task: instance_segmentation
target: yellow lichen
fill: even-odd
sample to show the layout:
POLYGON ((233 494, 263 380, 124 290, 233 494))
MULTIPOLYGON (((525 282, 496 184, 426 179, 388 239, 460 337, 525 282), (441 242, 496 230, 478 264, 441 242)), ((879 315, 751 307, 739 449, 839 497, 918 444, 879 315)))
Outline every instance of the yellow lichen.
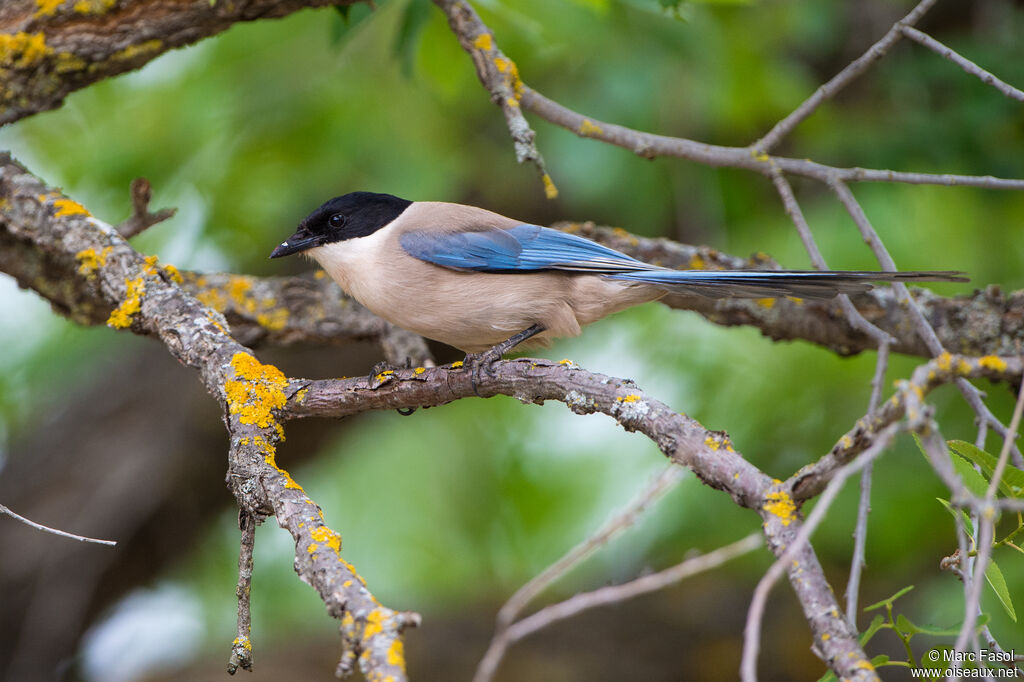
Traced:
POLYGON ((250 638, 243 636, 234 638, 236 639, 233 642, 233 646, 241 646, 246 649, 252 651, 252 644, 250 638))
POLYGON ((319 546, 315 543, 311 543, 307 548, 307 553, 311 554, 315 553, 319 546))
POLYGON ((689 269, 700 270, 705 269, 707 265, 706 261, 698 254, 695 254, 691 256, 689 263, 689 269))
POLYGON ((844 435, 840 440, 841 447, 845 449, 849 449, 853 444, 853 439, 848 435, 844 435))
POLYGON ((761 306, 767 309, 770 309, 775 306, 776 300, 775 298, 762 298, 760 299, 756 299, 756 303, 761 306))
POLYGON ((324 525, 311 530, 311 537, 318 542, 326 545, 336 553, 339 553, 341 549, 341 538, 339 534, 324 525))
POLYGON ((36 0, 37 10, 34 15, 35 18, 51 15, 55 13, 57 8, 62 4, 64 0, 36 0))
POLYGON ((178 269, 173 265, 169 264, 165 264, 162 268, 173 283, 182 284, 184 280, 178 269))
MULTIPOLYGON (((114 61, 130 61, 142 56, 147 56, 159 51, 163 48, 162 40, 152 39, 136 45, 131 45, 116 52, 111 55, 110 59, 114 61)), ((76 12, 78 7, 83 2, 79 2, 76 6, 76 12)))
POLYGON ((638 401, 642 398, 636 394, 630 394, 623 397, 617 397, 616 400, 617 402, 628 403, 633 403, 638 401))
POLYGON ((317 270, 314 274, 314 278, 319 280, 320 279, 324 279, 322 278, 326 277, 326 272, 322 270, 317 270))
POLYGON ((59 217, 79 215, 90 216, 90 212, 77 202, 67 198, 62 198, 54 201, 53 205, 57 210, 54 217, 59 217))
POLYGON ((760 162, 766 162, 770 160, 770 156, 766 153, 762 152, 758 152, 757 150, 751 149, 750 153, 752 157, 756 160, 760 162))
POLYGON ((289 317, 289 311, 285 308, 280 308, 257 314, 257 322, 260 326, 272 331, 278 331, 284 328, 287 324, 289 317))
POLYGON ((473 44, 478 50, 489 51, 493 48, 493 39, 490 33, 482 33, 474 39, 473 44))
POLYGON ((111 313, 107 321, 107 325, 116 329, 121 329, 129 327, 133 316, 141 310, 141 298, 145 292, 145 279, 141 276, 125 282, 126 296, 119 306, 111 313))
POLYGON ((381 609, 374 609, 367 615, 363 635, 363 641, 369 640, 376 635, 383 632, 383 626, 384 614, 381 609))
POLYGON ((56 52, 55 69, 56 73, 64 73, 84 70, 87 66, 86 61, 74 53, 68 52, 56 52))
POLYGON ((286 402, 284 390, 288 383, 284 374, 277 368, 272 365, 264 365, 250 354, 239 352, 234 355, 230 363, 238 380, 227 380, 224 385, 225 395, 230 413, 239 415, 239 421, 244 424, 254 424, 262 428, 268 428, 274 420, 272 410, 283 408, 286 402))
POLYGON ((421 375, 427 370, 423 367, 417 367, 413 370, 416 375, 421 375))
POLYGON ((23 32, 12 34, 0 34, 0 67, 11 67, 25 69, 34 67, 53 51, 46 45, 44 34, 40 32, 31 34, 23 32))
POLYGON ((1007 367, 1007 363, 996 355, 986 355, 979 359, 978 363, 981 367, 1000 372, 1005 371, 1007 367))
POLYGON ((548 173, 544 173, 542 176, 542 180, 546 198, 550 200, 557 198, 559 191, 548 173))
POLYGON ((774 490, 765 495, 765 502, 763 506, 765 511, 778 517, 783 525, 787 526, 795 519, 796 507, 790 495, 786 492, 782 490, 774 490))
POLYGON ((76 13, 83 14, 102 14, 112 7, 116 4, 116 0, 79 0, 73 5, 73 9, 76 13))
POLYGON ((295 396, 296 401, 301 404, 305 398, 309 390, 304 388, 297 392, 295 396))
POLYGON ((103 248, 98 252, 93 248, 87 248, 75 254, 75 258, 79 263, 78 272, 83 275, 90 276, 94 274, 96 270, 106 265, 107 258, 113 248, 109 246, 103 248))
POLYGON ((391 665, 400 667, 404 669, 405 665, 404 652, 404 647, 403 642, 399 639, 395 639, 389 648, 387 656, 388 663, 391 665))
POLYGON ((504 75, 506 84, 513 90, 513 95, 517 101, 521 100, 524 86, 519 75, 517 66, 512 60, 505 57, 496 57, 493 62, 498 71, 504 75))
POLYGON ((451 368, 455 369, 463 367, 464 364, 463 361, 456 361, 451 364, 451 368))
POLYGON ((226 296, 218 289, 212 288, 200 291, 196 294, 196 298, 203 304, 220 312, 226 311, 228 303, 226 296))
POLYGON ((950 371, 952 364, 952 355, 948 352, 944 352, 935 358, 936 366, 942 371, 950 371))
POLYGON ((590 119, 584 118, 579 127, 578 131, 580 135, 589 137, 601 135, 604 131, 601 127, 593 123, 590 119))

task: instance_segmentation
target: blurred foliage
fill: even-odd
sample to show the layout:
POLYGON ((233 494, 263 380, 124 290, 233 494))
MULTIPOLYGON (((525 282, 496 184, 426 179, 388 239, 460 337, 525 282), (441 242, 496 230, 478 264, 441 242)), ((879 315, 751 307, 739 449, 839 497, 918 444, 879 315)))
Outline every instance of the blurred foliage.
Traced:
MULTIPOLYGON (((111 223, 128 216, 130 179, 145 175, 154 186, 154 206, 178 206, 179 215, 136 239, 137 247, 179 267, 276 274, 310 265, 266 261, 269 250, 312 208, 331 196, 363 188, 418 199, 465 201, 537 223, 576 218, 707 244, 740 255, 764 250, 792 268, 809 263, 770 183, 758 175, 667 159, 648 161, 535 120, 538 142, 562 196, 548 203, 532 169, 517 166, 501 114, 491 104, 441 14, 425 0, 393 0, 349 12, 306 11, 282 20, 236 26, 222 36, 162 57, 142 70, 74 93, 63 107, 0 130, 0 145, 111 223)), ((597 526, 665 464, 653 445, 599 417, 577 418, 561 406, 523 407, 508 399, 463 401, 403 418, 387 412, 353 420, 317 462, 293 472, 343 535, 346 553, 386 604, 432 613, 500 599, 597 526)), ((745 145, 762 134, 885 30, 911 2, 670 2, 658 0, 479 0, 479 11, 531 87, 597 119, 712 143, 745 145)), ((772 344, 750 329, 718 329, 697 317, 652 305, 615 316, 549 352, 605 373, 635 378, 645 389, 713 429, 727 429, 736 447, 766 472, 783 477, 827 451, 866 409, 874 357, 841 358, 806 344, 772 344)), ((837 165, 1024 177, 1024 109, 917 45, 900 44, 856 84, 801 125, 779 151, 837 165)), ((854 190, 900 267, 969 270, 974 286, 1022 287, 1024 194, 958 188, 858 184, 854 190)), ((918 622, 952 625, 961 619, 958 582, 935 567, 956 546, 950 517, 934 500, 944 489, 906 439, 876 463, 864 602, 917 583, 900 606, 918 622)), ((7 351, 0 359, 0 433, 32 426, 34 412, 58 386, 88 381, 90 368, 147 341, 99 329, 81 330, 53 317, 47 306, 3 281, 7 351)), ((639 523, 558 588, 567 591, 675 563, 691 548, 710 549, 750 533, 757 518, 690 477, 639 523)), ((993 0, 973 8, 942 2, 923 27, 1011 83, 1024 85, 1024 10, 993 0)), ((320 632, 327 620, 314 593, 293 577, 287 534, 265 526, 257 544, 255 640, 291 626, 320 632)), ((201 595, 215 643, 232 631, 235 546, 234 513, 226 510, 217 530, 173 578, 201 595)), ((841 206, 820 186, 797 181, 797 193, 826 258, 835 268, 870 268, 876 265, 841 206)), ((839 592, 846 572, 858 491, 850 484, 814 539, 839 592)), ((973 418, 954 389, 934 393, 945 437, 974 441, 973 418)), ((725 569, 748 584, 768 565, 763 553, 725 569)), ((1011 558, 1002 565, 1010 591, 1024 595, 1024 562, 1011 558)), ((995 413, 1008 417, 1012 400, 1003 386, 987 387, 995 413)), ((994 632, 1014 632, 998 604, 984 602, 994 632)), ((894 357, 888 378, 905 377, 918 360, 894 357)), ((962 285, 943 285, 942 294, 964 293, 962 285)))

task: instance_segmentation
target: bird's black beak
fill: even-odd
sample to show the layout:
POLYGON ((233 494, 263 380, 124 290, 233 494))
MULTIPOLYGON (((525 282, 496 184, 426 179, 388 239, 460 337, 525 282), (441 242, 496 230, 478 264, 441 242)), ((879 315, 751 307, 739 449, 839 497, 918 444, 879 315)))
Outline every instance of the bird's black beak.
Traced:
POLYGON ((301 228, 297 232, 290 237, 275 248, 269 257, 273 259, 301 252, 319 245, 318 237, 301 228))

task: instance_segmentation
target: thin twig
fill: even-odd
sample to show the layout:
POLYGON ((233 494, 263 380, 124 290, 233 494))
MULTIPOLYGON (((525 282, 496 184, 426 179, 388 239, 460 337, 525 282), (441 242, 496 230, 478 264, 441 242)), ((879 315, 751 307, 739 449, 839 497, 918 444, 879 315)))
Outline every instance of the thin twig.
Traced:
POLYGON ((91 538, 67 532, 40 524, 22 516, 14 512, 4 505, 0 503, 0 512, 9 516, 31 527, 41 531, 83 542, 113 546, 117 545, 116 541, 91 538))
MULTIPOLYGON (((883 270, 898 270, 890 254, 848 186, 841 180, 832 177, 828 184, 856 224, 861 235, 879 262, 883 270)), ((900 282, 895 282, 892 287, 900 299, 906 301, 910 318, 920 337, 934 357, 941 355, 945 350, 937 334, 920 309, 906 285, 900 282)), ((1007 436, 1006 428, 984 403, 979 390, 965 379, 959 378, 955 383, 958 389, 978 416, 987 423, 1003 437, 1007 436)), ((1024 466, 1024 457, 1011 442, 1014 461, 1018 466, 1024 466)))
POLYGON ((232 644, 231 654, 227 668, 228 673, 233 675, 239 667, 252 672, 253 660, 252 645, 250 637, 251 629, 251 584, 253 569, 253 560, 255 536, 257 521, 255 516, 240 509, 238 520, 241 533, 236 594, 238 605, 236 638, 232 644))
MULTIPOLYGON (((715 568, 730 560, 764 545, 761 533, 753 533, 742 539, 703 555, 693 557, 667 569, 639 578, 623 584, 603 587, 593 591, 581 593, 561 602, 548 606, 513 624, 507 631, 507 638, 510 645, 539 630, 593 608, 618 603, 673 586, 686 578, 715 568)), ((488 682, 493 676, 493 670, 486 670, 482 661, 473 682, 488 682)))
POLYGON ((891 27, 887 33, 861 56, 852 62, 835 76, 817 89, 813 95, 806 100, 791 113, 775 125, 767 134, 753 144, 752 148, 761 153, 765 153, 775 146, 801 122, 811 115, 825 100, 831 98, 869 68, 874 63, 883 57, 887 52, 901 37, 900 27, 915 24, 934 4, 936 0, 922 0, 906 16, 891 27))
MULTIPOLYGON (((860 492, 857 519, 854 534, 854 549, 851 561, 851 568, 846 591, 846 614, 850 623, 856 627, 860 584, 862 573, 865 566, 867 526, 870 507, 873 467, 873 462, 868 462, 861 473, 860 492)), ((879 404, 886 369, 888 362, 890 344, 883 342, 879 346, 875 374, 872 381, 872 391, 869 401, 868 414, 873 415, 879 404)))
POLYGON ((958 65, 967 73, 977 77, 985 83, 995 88, 1006 96, 1019 101, 1024 101, 1024 92, 1017 88, 1003 81, 924 32, 907 25, 901 25, 900 29, 904 35, 958 65))
POLYGON ((744 644, 740 671, 743 682, 756 682, 756 664, 760 641, 761 626, 768 595, 774 585, 791 564, 822 520, 847 479, 878 456, 886 447, 899 430, 905 427, 898 423, 890 425, 880 432, 875 442, 856 459, 840 469, 828 485, 794 540, 777 559, 760 580, 755 590, 748 612, 747 622, 744 631, 744 644))
POLYGON ((130 186, 130 191, 133 207, 133 213, 131 217, 120 224, 115 228, 124 239, 129 239, 156 224, 172 217, 176 214, 177 208, 165 208, 151 214, 148 209, 152 192, 150 182, 145 178, 140 177, 133 180, 130 186))
POLYGON ((1024 408, 1024 382, 1021 382, 1017 400, 998 460, 984 498, 985 504, 979 511, 977 518, 978 527, 977 550, 973 568, 974 575, 969 584, 965 606, 965 619, 955 644, 955 651, 960 654, 965 650, 968 638, 978 636, 974 631, 980 607, 980 595, 984 580, 984 575, 991 557, 996 509, 992 504, 1009 459, 1010 452, 1017 434, 1024 408))
POLYGON ((492 678, 508 647, 514 640, 508 634, 509 627, 526 606, 550 585, 568 572, 619 533, 633 525, 638 517, 652 504, 675 486, 685 475, 685 470, 677 465, 671 464, 651 480, 647 486, 621 511, 608 520, 602 527, 516 591, 499 611, 495 631, 488 648, 478 667, 474 678, 475 682, 483 682, 492 678))

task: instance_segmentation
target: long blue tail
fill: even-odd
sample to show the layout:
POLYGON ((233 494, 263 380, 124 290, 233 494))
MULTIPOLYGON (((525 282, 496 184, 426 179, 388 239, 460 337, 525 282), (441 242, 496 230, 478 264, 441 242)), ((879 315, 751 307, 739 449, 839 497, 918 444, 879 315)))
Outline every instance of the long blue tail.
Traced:
POLYGON ((656 285, 677 293, 694 294, 715 298, 726 297, 761 298, 790 296, 800 298, 829 299, 841 293, 855 294, 867 291, 877 282, 920 282, 939 281, 964 282, 970 280, 960 271, 946 271, 868 272, 861 271, 741 271, 685 270, 651 269, 605 275, 611 279, 639 282, 656 285))

